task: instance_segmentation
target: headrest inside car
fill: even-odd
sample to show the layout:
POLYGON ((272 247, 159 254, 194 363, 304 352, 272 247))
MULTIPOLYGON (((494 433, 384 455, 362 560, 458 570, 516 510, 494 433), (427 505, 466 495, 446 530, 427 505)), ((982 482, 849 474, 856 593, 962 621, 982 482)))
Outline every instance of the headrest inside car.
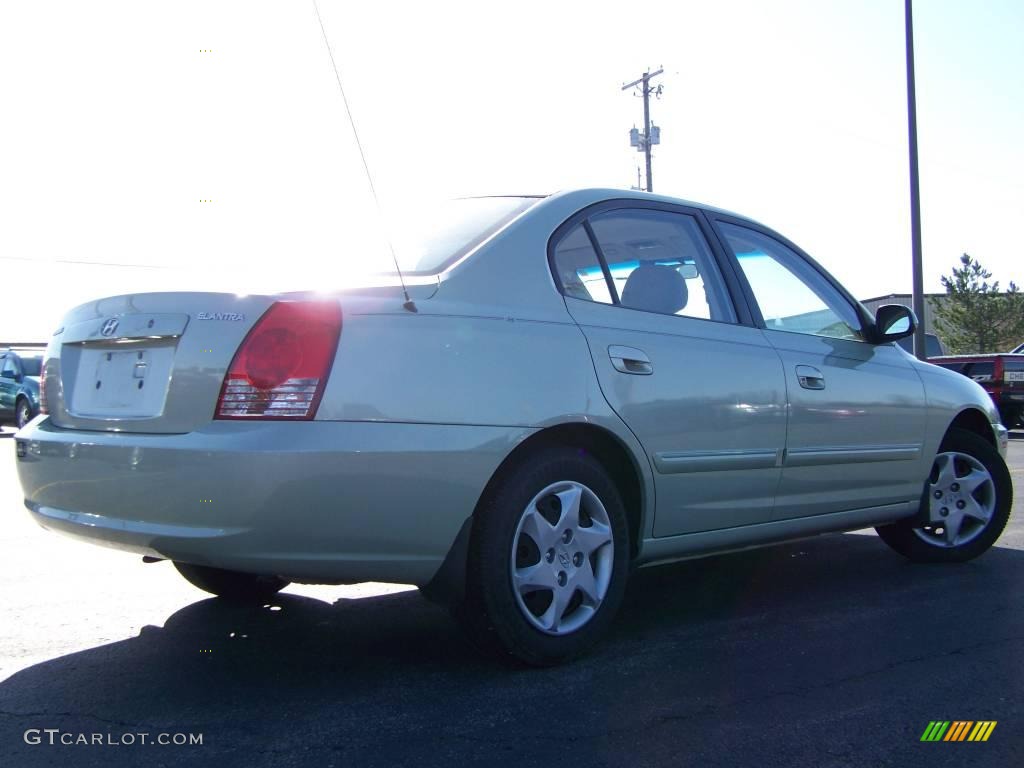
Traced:
POLYGON ((630 274, 622 291, 621 304, 626 307, 666 314, 675 314, 687 306, 688 292, 685 280, 674 266, 648 264, 640 266, 630 274))

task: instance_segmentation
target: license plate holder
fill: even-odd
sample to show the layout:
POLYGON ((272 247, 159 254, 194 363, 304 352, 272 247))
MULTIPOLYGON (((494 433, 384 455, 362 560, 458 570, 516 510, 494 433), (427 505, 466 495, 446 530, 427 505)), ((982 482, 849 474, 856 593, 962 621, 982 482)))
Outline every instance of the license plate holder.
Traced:
POLYGON ((82 349, 68 410, 75 416, 110 418, 154 418, 163 414, 175 350, 173 346, 160 346, 143 348, 132 345, 130 349, 82 349))

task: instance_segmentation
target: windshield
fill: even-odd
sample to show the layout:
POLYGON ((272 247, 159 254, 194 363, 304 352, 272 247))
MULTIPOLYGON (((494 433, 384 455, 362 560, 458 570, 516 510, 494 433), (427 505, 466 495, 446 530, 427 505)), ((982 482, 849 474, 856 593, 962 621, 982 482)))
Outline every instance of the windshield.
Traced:
POLYGON ((435 206, 407 213, 393 220, 392 226, 395 252, 403 274, 416 275, 435 274, 443 270, 471 251, 519 215, 538 202, 538 198, 526 197, 483 197, 452 200, 435 206))

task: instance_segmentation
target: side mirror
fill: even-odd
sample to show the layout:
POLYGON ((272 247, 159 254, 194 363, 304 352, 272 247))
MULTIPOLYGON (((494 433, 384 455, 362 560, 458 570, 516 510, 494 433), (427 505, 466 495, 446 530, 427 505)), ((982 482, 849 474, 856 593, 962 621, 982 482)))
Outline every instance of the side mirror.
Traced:
POLYGON ((15 371, 9 369, 7 370, 0 371, 0 377, 10 379, 17 380, 17 375, 15 371))
POLYGON ((912 335, 917 327, 917 320, 913 312, 907 306, 893 304, 880 306, 875 313, 875 343, 884 343, 893 342, 912 335))

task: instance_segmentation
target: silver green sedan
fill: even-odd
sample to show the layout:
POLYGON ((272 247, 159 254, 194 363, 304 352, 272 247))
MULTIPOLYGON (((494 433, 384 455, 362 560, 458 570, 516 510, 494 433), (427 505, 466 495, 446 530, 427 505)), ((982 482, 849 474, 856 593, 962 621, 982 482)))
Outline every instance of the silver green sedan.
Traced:
POLYGON ((480 643, 533 664, 554 664, 580 653, 606 630, 620 604, 630 569, 829 532, 875 527, 883 541, 911 560, 953 562, 977 557, 993 544, 1007 523, 1013 489, 1004 461, 1007 435, 987 394, 972 380, 914 359, 894 343, 914 331, 915 318, 904 306, 882 306, 874 317, 795 244, 750 219, 685 201, 615 190, 579 190, 543 197, 476 198, 453 202, 414 245, 399 250, 405 288, 394 274, 360 290, 276 295, 157 293, 103 298, 70 310, 49 344, 44 363, 44 411, 16 435, 18 469, 29 513, 46 529, 173 563, 195 586, 229 599, 261 599, 290 583, 343 583, 373 580, 417 584, 428 597, 450 607, 480 643))

